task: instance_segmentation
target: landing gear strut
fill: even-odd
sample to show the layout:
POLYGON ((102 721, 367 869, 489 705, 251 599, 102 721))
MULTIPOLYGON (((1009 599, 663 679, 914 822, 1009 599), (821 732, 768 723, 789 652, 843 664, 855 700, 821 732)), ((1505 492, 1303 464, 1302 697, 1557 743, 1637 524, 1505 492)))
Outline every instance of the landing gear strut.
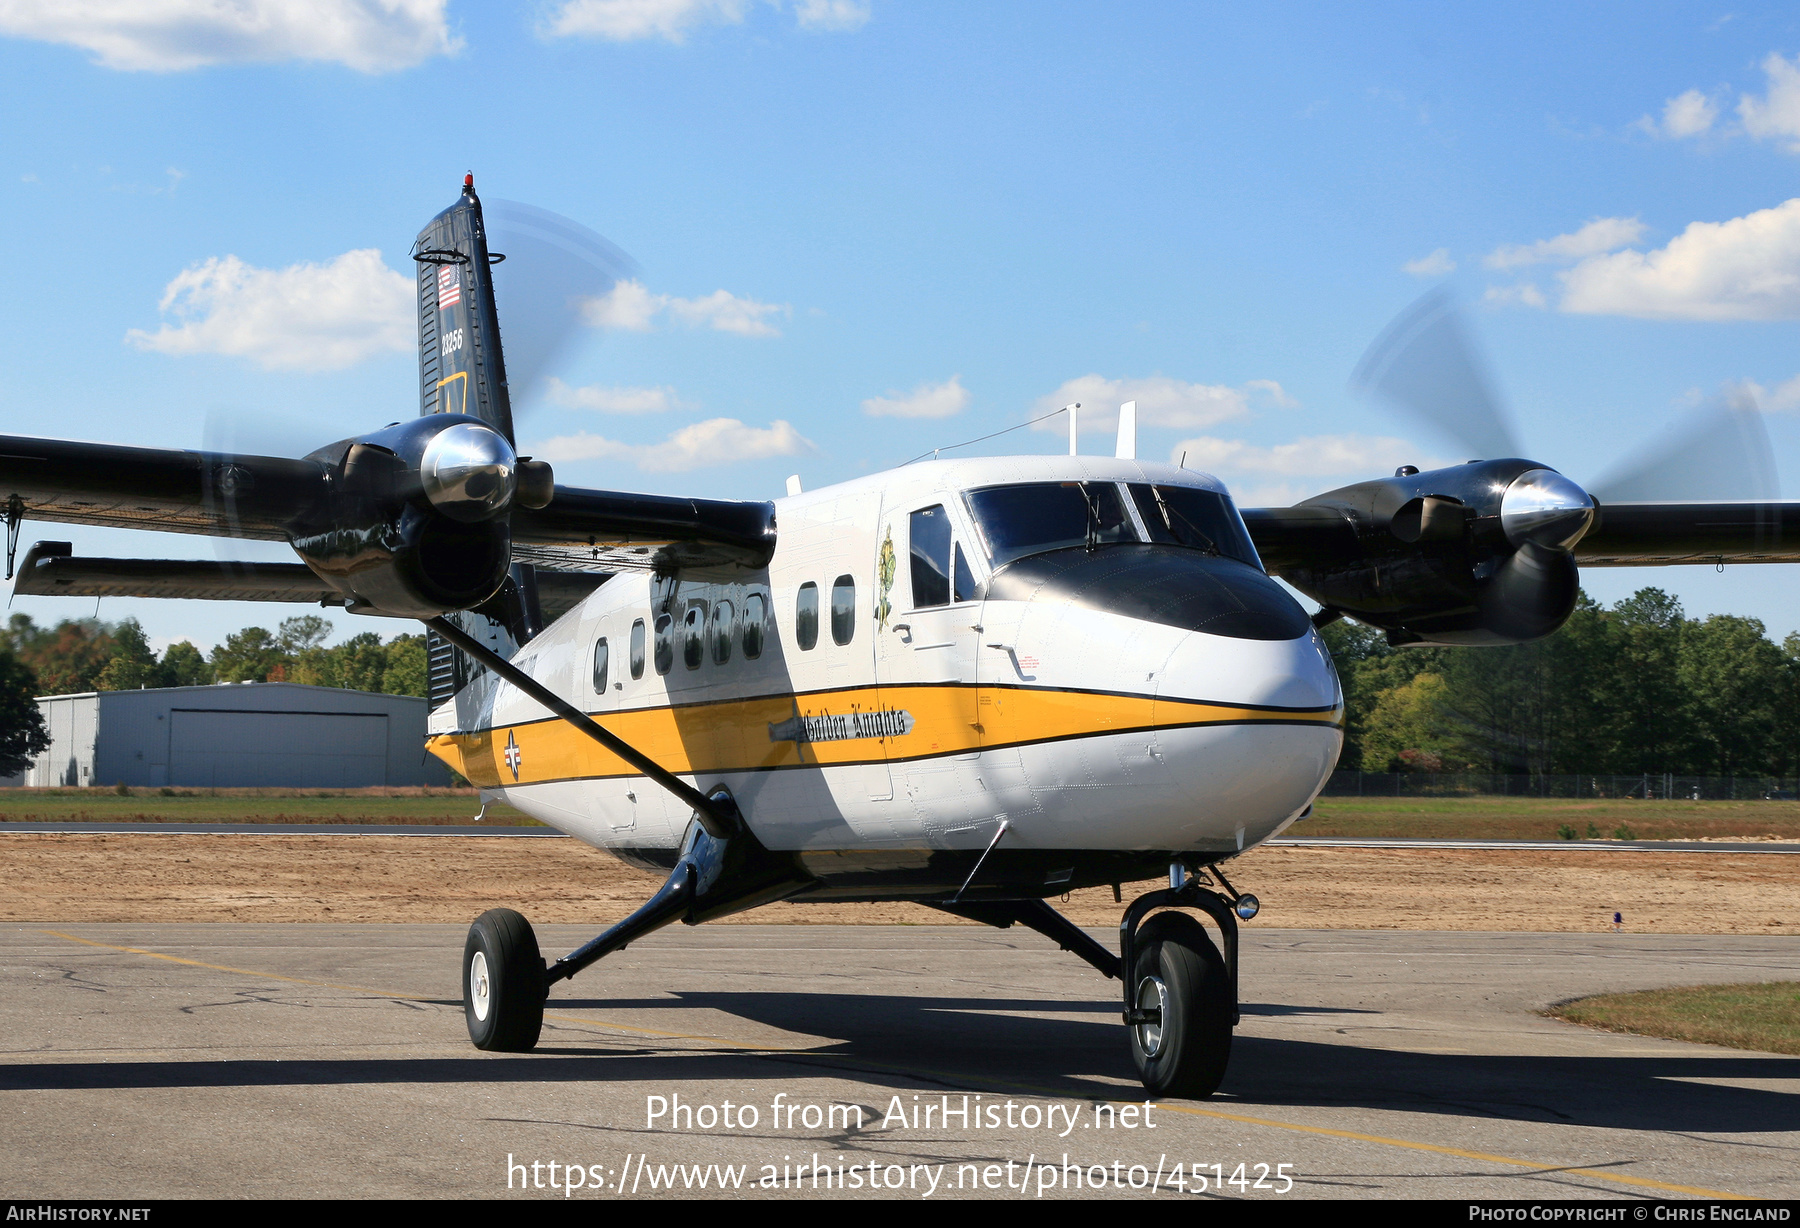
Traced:
POLYGON ((690 826, 677 863, 662 887, 639 909, 583 946, 546 966, 529 923, 513 910, 497 909, 484 914, 471 928, 464 955, 464 1003, 470 1037, 479 1049, 527 1051, 537 1044, 548 987, 636 940, 675 921, 694 924, 784 898, 811 881, 793 855, 768 852, 741 821, 728 791, 720 787, 706 799, 715 811, 734 819, 734 833, 721 839, 710 834, 698 812, 690 826))
POLYGON ((1203 887, 1180 867, 1172 867, 1172 888, 1148 893, 1129 905, 1119 927, 1125 1018, 1134 1060, 1145 1088, 1154 1095, 1205 1098, 1217 1090, 1227 1070, 1233 1027, 1238 1023, 1237 984, 1238 948, 1237 917, 1227 899, 1203 887), (1152 909, 1173 907, 1196 908, 1216 922, 1226 948, 1223 955, 1194 916, 1168 911, 1142 921, 1152 909))

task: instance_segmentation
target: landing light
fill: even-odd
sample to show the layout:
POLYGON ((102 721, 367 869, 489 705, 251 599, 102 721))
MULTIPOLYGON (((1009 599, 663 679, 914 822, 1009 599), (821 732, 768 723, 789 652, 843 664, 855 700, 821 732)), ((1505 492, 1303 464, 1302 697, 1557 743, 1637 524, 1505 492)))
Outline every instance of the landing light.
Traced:
POLYGON ((1248 921, 1254 918, 1259 912, 1260 904, 1256 896, 1249 894, 1243 894, 1238 897, 1233 906, 1235 912, 1241 920, 1248 921))

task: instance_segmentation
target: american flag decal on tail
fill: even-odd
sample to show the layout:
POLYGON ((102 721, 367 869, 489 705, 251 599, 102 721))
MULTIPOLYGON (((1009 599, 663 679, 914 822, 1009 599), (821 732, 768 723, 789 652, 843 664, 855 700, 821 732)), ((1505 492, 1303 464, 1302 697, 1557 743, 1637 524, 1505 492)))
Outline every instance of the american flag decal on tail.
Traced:
POLYGON ((461 285, 456 266, 452 264, 439 265, 437 279, 438 307, 440 311, 460 303, 461 285))

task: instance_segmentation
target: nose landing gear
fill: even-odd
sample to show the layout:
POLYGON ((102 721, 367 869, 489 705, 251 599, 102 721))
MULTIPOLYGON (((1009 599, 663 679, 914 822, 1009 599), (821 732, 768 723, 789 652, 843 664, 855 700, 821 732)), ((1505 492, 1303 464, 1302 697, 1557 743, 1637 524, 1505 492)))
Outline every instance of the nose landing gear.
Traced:
POLYGON ((1205 1098, 1218 1089, 1228 1066, 1233 1029, 1237 1022, 1237 918, 1225 899, 1182 872, 1180 885, 1141 896, 1128 907, 1120 924, 1121 969, 1125 969, 1124 1014, 1134 1061, 1146 1089, 1156 1096, 1205 1098), (1164 912, 1142 921, 1153 908, 1190 907, 1203 911, 1218 924, 1226 952, 1222 955, 1198 920, 1186 913, 1164 912))

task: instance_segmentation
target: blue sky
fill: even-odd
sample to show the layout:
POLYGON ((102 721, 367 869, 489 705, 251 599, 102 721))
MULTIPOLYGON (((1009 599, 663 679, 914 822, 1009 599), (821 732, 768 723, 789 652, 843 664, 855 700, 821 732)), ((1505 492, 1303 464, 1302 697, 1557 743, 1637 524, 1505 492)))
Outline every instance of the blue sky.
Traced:
MULTIPOLYGON (((12 238, 0 316, 11 354, 0 388, 5 430, 161 446, 302 450, 416 413, 409 315, 394 305, 412 237, 472 168, 483 195, 529 202, 578 219, 632 254, 642 272, 596 308, 551 393, 520 407, 522 448, 553 459, 560 480, 617 489, 770 498, 796 470, 811 488, 1027 420, 1066 399, 1141 401, 1140 453, 1215 467, 1247 503, 1287 502, 1400 464, 1464 459, 1453 441, 1348 390, 1354 363, 1395 312, 1446 279, 1463 299, 1530 455, 1585 481, 1703 399, 1753 383, 1791 495, 1800 474, 1800 204, 1800 80, 1800 18, 1791 6, 939 4, 878 0, 596 0, 514 7, 413 0, 246 0, 232 26, 214 4, 170 2, 141 17, 101 0, 22 1, 0 8, 0 207, 12 238)), ((1587 589, 1608 602, 1646 583, 1676 591, 1691 613, 1750 613, 1781 635, 1800 628, 1800 577, 1785 567, 1588 572, 1587 589)), ((298 608, 117 601, 100 603, 101 617, 138 616, 157 643, 189 637, 202 645, 298 608)), ((94 553, 282 557, 280 549, 28 523, 25 540, 69 538, 94 553)), ((1055 452, 1064 438, 1027 429, 981 449, 1055 452)), ((92 602, 17 599, 38 620, 93 613, 92 602)), ((1103 412, 1083 448, 1111 451, 1103 412)), ((403 628, 335 614, 344 631, 403 628)))

